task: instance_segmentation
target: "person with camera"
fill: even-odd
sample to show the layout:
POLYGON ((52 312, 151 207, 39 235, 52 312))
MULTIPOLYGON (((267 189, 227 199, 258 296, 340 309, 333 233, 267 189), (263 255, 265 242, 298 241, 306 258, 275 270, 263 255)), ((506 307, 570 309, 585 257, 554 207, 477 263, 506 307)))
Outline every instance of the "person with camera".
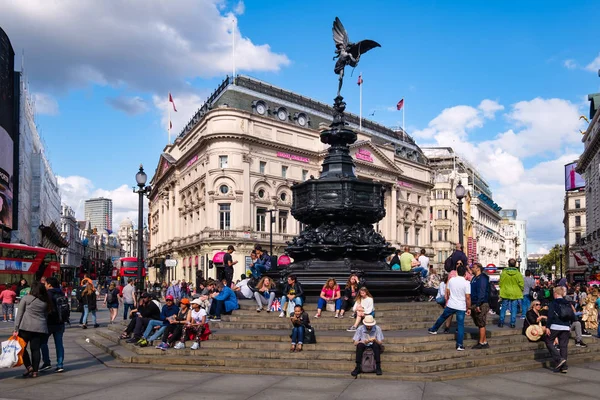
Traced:
POLYGON ((376 320, 370 315, 366 315, 363 320, 363 324, 355 331, 353 338, 354 345, 356 346, 356 368, 350 373, 355 378, 361 371, 361 367, 363 354, 367 348, 372 348, 376 364, 375 375, 382 375, 380 354, 381 355, 384 337, 381 328, 376 325, 376 320))

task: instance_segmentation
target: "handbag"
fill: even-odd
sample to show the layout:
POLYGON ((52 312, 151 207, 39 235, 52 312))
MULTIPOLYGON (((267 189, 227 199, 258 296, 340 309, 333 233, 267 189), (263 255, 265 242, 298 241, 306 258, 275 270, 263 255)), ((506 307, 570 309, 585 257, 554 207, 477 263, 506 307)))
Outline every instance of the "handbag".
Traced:
POLYGON ((331 312, 335 312, 335 303, 331 302, 328 302, 326 305, 326 311, 331 312))
POLYGON ((12 337, 7 340, 1 343, 2 352, 0 355, 0 368, 10 368, 17 367, 23 364, 22 356, 26 345, 25 341, 21 337, 14 338, 12 337))
POLYGON ((317 343, 315 331, 313 327, 309 325, 305 327, 304 334, 304 338, 303 343, 306 344, 315 344, 317 343))

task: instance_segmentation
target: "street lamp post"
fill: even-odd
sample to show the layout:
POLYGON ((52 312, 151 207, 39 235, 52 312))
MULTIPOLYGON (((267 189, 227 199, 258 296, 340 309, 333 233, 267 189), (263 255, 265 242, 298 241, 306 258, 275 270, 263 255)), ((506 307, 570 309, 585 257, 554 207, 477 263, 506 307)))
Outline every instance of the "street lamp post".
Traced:
POLYGON ((563 251, 562 246, 559 246, 559 265, 560 277, 563 278, 563 267, 562 258, 563 256, 562 249, 563 251))
POLYGON ((466 190, 462 184, 460 180, 459 180, 458 184, 455 189, 455 193, 458 200, 458 204, 459 234, 459 242, 462 248, 463 246, 463 219, 462 200, 466 194, 466 190))
POLYGON ((143 292, 144 284, 142 277, 142 269, 144 268, 143 251, 143 197, 151 192, 151 186, 146 186, 147 176, 141 164, 136 176, 136 181, 138 188, 134 187, 133 191, 139 195, 138 218, 138 241, 137 262, 138 266, 137 273, 137 290, 139 295, 143 292))
POLYGON ((520 268, 520 266, 522 261, 521 257, 518 257, 516 261, 517 261, 518 265, 519 270, 520 268))

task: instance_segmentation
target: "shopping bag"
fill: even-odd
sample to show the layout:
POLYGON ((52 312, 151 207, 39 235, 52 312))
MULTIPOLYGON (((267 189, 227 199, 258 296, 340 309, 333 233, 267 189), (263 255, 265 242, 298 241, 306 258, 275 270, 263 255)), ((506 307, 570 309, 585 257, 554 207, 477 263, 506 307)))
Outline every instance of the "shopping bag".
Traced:
POLYGON ((276 299, 272 302, 270 311, 273 312, 280 312, 281 310, 281 304, 279 300, 277 299, 276 299))
POLYGON ((23 364, 22 356, 26 343, 20 338, 15 339, 12 337, 7 340, 1 343, 2 352, 0 355, 0 368, 11 368, 19 366, 23 364))
POLYGON ((305 327, 304 338, 304 344, 315 344, 317 343, 315 331, 313 327, 309 325, 310 326, 305 327))
POLYGON ((294 309, 296 305, 295 302, 291 301, 289 301, 285 304, 287 304, 286 308, 287 316, 290 317, 294 314, 294 309))
POLYGON ((326 311, 331 312, 335 312, 335 303, 329 302, 326 305, 326 311))

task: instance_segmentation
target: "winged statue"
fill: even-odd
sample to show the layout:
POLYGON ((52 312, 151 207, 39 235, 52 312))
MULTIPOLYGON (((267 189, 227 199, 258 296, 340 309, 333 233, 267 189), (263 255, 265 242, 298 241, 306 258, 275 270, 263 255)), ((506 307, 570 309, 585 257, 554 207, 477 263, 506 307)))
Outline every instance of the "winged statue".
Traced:
POLYGON ((348 35, 342 23, 338 17, 336 17, 332 27, 333 37, 336 47, 335 51, 336 55, 333 59, 337 59, 334 69, 335 74, 339 75, 339 86, 337 95, 340 96, 341 89, 343 84, 344 70, 347 65, 353 67, 357 67, 361 55, 376 47, 381 47, 380 44, 372 40, 365 40, 355 43, 350 42, 348 35))

